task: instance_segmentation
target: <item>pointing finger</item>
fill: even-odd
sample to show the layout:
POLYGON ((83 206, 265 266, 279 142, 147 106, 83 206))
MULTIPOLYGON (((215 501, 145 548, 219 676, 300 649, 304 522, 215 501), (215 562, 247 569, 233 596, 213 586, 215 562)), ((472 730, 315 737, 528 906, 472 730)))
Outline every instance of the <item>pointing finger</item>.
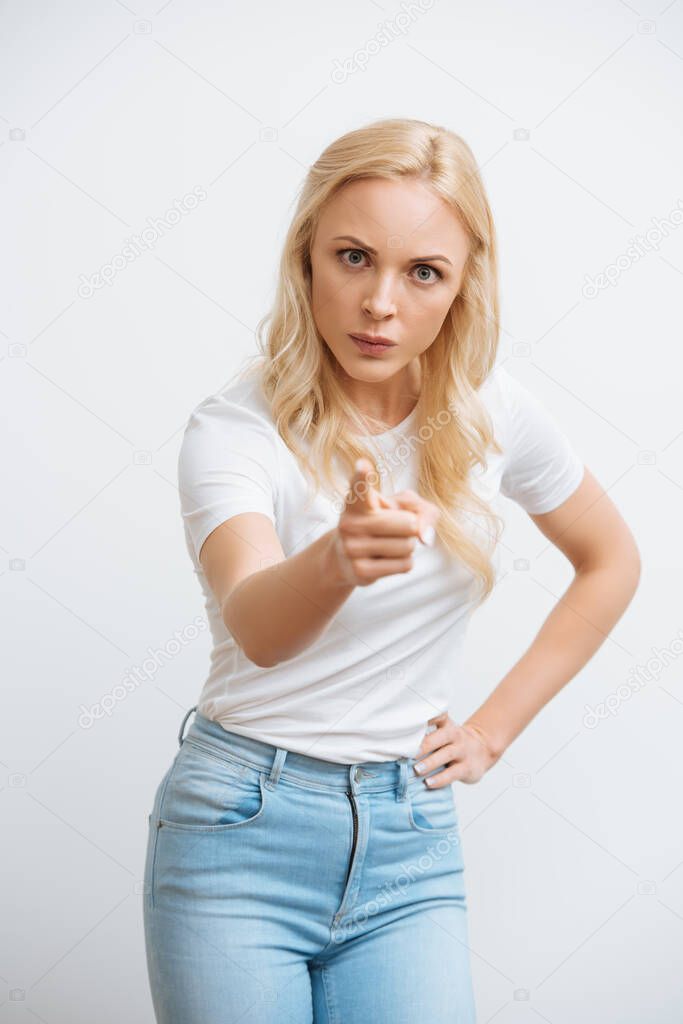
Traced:
POLYGON ((370 482, 369 478, 374 472, 372 465, 367 459, 362 458, 356 461, 353 475, 350 481, 349 490, 346 497, 346 508, 355 510, 353 512, 374 511, 379 507, 379 495, 370 482))

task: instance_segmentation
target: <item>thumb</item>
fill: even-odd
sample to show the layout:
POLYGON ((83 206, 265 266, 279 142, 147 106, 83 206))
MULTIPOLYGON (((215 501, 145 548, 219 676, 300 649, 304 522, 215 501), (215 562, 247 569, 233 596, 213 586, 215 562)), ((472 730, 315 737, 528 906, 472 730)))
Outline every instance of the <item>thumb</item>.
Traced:
POLYGON ((402 491, 393 496, 399 507, 415 512, 418 518, 419 526, 419 535, 422 542, 430 547, 434 544, 435 536, 434 528, 441 515, 440 510, 430 502, 411 492, 402 491))

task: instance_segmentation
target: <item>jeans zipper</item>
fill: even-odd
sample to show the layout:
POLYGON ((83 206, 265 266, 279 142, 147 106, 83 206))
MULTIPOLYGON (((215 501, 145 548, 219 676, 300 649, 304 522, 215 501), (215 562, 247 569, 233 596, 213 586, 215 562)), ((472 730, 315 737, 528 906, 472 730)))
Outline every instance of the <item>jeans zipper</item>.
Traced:
POLYGON ((358 831, 358 822, 356 808, 352 793, 346 790, 346 794, 350 802, 352 811, 353 829, 353 835, 352 846, 347 873, 344 885, 348 883, 356 847, 358 831))

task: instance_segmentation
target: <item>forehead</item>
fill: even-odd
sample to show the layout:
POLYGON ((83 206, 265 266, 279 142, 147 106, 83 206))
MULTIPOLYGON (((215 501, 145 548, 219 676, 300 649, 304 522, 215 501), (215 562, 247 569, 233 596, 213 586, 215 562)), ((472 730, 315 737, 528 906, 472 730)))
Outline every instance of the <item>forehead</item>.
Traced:
POLYGON ((388 248, 398 248, 419 254, 438 253, 457 255, 467 246, 467 234, 456 212, 425 183, 411 178, 393 179, 368 178, 347 183, 325 206, 318 223, 317 236, 323 240, 338 234, 348 234, 356 236, 379 251, 388 248), (396 238, 401 238, 401 246, 396 245, 396 238))

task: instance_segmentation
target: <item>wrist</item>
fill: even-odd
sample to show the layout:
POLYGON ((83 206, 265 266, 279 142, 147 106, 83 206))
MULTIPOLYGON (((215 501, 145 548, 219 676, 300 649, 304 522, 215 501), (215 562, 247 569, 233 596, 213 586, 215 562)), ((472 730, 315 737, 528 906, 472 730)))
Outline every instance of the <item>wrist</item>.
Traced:
POLYGON ((502 755, 505 749, 505 745, 493 736, 474 719, 470 719, 463 723, 463 727, 475 735, 487 750, 494 763, 498 761, 502 755))
POLYGON ((345 564, 343 554, 340 549, 341 539, 337 526, 324 535, 324 561, 323 570, 327 579, 331 581, 334 587, 352 590, 357 586, 357 582, 351 578, 345 564))

